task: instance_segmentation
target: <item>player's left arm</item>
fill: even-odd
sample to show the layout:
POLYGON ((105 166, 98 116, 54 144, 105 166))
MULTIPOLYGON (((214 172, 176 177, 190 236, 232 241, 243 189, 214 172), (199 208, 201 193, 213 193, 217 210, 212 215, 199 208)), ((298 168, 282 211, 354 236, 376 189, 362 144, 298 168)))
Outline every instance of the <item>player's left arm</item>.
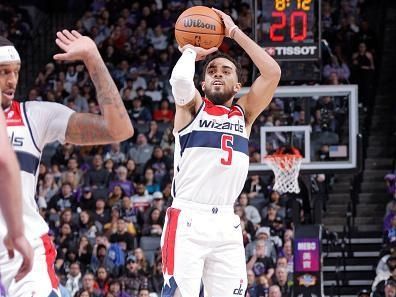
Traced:
POLYGON ((86 36, 82 36, 79 32, 64 30, 61 32, 57 32, 56 44, 65 52, 54 56, 54 60, 82 60, 87 68, 96 90, 97 98, 101 111, 101 115, 97 115, 86 113, 73 113, 68 122, 65 138, 66 142, 83 145, 103 144, 122 141, 131 137, 134 131, 129 117, 117 88, 93 40, 86 36))
POLYGON ((277 62, 266 53, 267 52, 251 39, 241 30, 235 25, 231 17, 219 10, 214 9, 222 19, 224 23, 226 36, 234 39, 244 50, 249 56, 260 72, 260 76, 255 80, 247 94, 243 96, 238 100, 238 104, 241 105, 245 112, 246 121, 247 121, 246 125, 249 131, 254 121, 259 115, 269 104, 279 82, 281 74, 281 70, 277 62))

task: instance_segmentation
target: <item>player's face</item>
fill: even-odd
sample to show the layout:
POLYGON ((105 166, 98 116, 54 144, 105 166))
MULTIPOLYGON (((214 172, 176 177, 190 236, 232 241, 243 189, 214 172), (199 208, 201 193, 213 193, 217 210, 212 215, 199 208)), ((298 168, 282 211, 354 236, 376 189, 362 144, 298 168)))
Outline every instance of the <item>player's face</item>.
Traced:
POLYGON ((1 103, 2 107, 5 108, 9 107, 14 97, 16 89, 19 76, 20 66, 20 62, 11 62, 9 63, 0 64, 0 89, 2 90, 1 103))
POLYGON ((210 62, 206 69, 205 79, 202 83, 202 89, 204 92, 206 97, 215 104, 224 105, 228 101, 233 98, 236 93, 241 89, 241 85, 238 81, 236 70, 236 66, 232 62, 225 58, 216 58, 210 62))

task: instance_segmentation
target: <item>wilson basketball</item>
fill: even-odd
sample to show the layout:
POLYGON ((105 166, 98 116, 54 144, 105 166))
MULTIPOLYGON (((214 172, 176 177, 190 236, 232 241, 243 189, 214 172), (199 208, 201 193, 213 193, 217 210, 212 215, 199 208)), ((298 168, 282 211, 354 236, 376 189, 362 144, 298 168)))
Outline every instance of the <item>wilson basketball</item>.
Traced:
POLYGON ((217 13, 210 8, 203 6, 194 6, 184 11, 177 20, 175 27, 175 35, 177 43, 182 47, 187 44, 207 49, 220 46, 224 37, 224 25, 221 19, 217 14, 217 13))

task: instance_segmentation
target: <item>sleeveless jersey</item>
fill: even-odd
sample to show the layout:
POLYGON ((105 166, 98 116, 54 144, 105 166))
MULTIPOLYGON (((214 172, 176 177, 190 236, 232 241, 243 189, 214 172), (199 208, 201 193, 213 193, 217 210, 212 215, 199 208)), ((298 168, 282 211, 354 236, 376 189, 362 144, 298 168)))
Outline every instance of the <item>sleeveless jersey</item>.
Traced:
MULTIPOLYGON (((63 126, 64 132, 67 126, 67 122, 72 112, 71 110, 58 104, 43 102, 36 102, 20 103, 14 100, 10 107, 4 111, 6 119, 7 129, 9 139, 18 159, 20 169, 22 188, 23 221, 25 230, 25 234, 29 241, 40 237, 48 232, 48 227, 44 219, 40 216, 35 199, 35 195, 37 182, 39 165, 41 156, 41 151, 46 143, 57 140, 61 141, 64 140, 64 134, 57 137, 52 136, 46 131, 53 129, 54 133, 63 130, 55 128, 63 126), (53 122, 54 128, 50 124, 52 117, 59 119, 53 122), (37 135, 41 142, 37 142, 33 135, 37 135), (29 104, 30 113, 26 111, 29 104), (43 109, 42 113, 38 112, 39 108, 43 109)), ((7 232, 3 216, 0 214, 0 250, 4 250, 3 239, 7 232)))
POLYGON ((199 203, 215 205, 233 205, 236 199, 242 190, 247 176, 249 163, 248 148, 248 137, 246 132, 244 114, 241 106, 235 105, 230 108, 220 105, 216 105, 204 98, 203 102, 195 117, 190 124, 178 132, 174 131, 175 141, 174 166, 175 170, 172 188, 172 194, 175 199, 182 199, 199 203))

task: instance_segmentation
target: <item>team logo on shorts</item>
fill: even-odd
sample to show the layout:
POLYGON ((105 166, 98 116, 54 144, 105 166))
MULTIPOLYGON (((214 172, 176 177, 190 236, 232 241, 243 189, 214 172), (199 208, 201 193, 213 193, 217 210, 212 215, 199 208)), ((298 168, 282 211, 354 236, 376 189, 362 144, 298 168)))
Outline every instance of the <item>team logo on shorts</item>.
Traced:
POLYGON ((234 289, 233 291, 233 295, 237 295, 242 296, 244 291, 244 289, 242 287, 243 283, 243 279, 241 279, 240 282, 240 284, 239 288, 234 289))

